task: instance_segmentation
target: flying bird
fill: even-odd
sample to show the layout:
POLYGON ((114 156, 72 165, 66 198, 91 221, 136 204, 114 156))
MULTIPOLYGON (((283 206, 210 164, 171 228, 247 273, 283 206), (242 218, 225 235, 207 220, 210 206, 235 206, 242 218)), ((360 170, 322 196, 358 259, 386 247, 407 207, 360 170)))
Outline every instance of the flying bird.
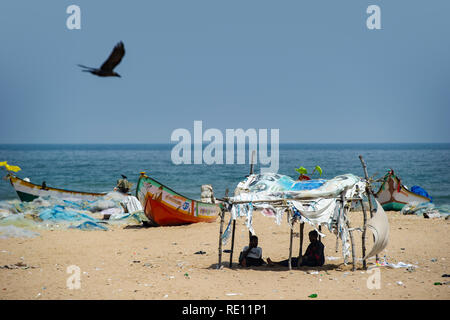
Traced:
POLYGON ((95 68, 88 67, 83 65, 77 65, 80 67, 84 68, 82 71, 91 73, 98 76, 103 77, 122 77, 117 73, 112 70, 120 63, 122 59, 125 54, 125 50, 123 42, 119 42, 114 48, 107 60, 105 61, 99 69, 95 68))

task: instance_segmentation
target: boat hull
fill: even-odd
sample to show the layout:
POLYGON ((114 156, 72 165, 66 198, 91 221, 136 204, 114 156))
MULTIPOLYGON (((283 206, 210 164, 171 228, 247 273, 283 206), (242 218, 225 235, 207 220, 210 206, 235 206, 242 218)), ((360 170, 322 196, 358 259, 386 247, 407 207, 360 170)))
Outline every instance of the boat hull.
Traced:
POLYGON ((418 203, 431 202, 431 199, 414 193, 405 188, 401 183, 398 177, 393 174, 394 173, 389 172, 385 177, 384 181, 380 187, 379 191, 375 194, 378 200, 382 206, 384 210, 389 211, 400 211, 407 204, 418 203))
POLYGON ((94 201, 101 197, 102 197, 106 194, 100 193, 91 193, 85 192, 73 191, 62 189, 47 187, 40 186, 27 181, 21 179, 13 175, 8 175, 11 185, 12 185, 21 201, 30 202, 39 197, 44 197, 49 196, 54 197, 65 200, 74 201, 84 201, 82 200, 90 201, 94 201))
POLYGON ((172 226, 195 223, 202 222, 215 222, 220 212, 220 205, 216 204, 206 203, 187 198, 179 194, 167 187, 154 180, 144 175, 139 178, 136 192, 136 196, 143 206, 145 214, 153 225, 158 226, 172 226))

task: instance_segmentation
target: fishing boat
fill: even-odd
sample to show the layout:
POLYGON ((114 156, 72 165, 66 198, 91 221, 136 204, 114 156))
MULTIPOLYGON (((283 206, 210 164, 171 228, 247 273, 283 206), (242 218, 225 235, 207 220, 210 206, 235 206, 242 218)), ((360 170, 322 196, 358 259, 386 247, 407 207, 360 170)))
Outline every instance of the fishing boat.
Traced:
POLYGON ((431 199, 425 196, 417 194, 409 190, 401 183, 401 179, 395 175, 393 170, 390 170, 384 177, 380 188, 376 194, 378 200, 382 206, 384 210, 388 211, 389 210, 398 211, 402 209, 406 204, 431 202, 431 199))
POLYGON ((214 222, 219 214, 221 210, 220 204, 212 203, 208 203, 190 199, 183 196, 146 175, 143 171, 139 178, 136 189, 136 196, 143 206, 145 214, 153 225, 158 226, 171 226, 203 222, 214 222))
POLYGON ((18 177, 11 173, 9 173, 6 177, 10 182, 17 194, 21 201, 30 202, 39 197, 49 196, 71 201, 78 201, 82 200, 93 201, 105 195, 105 193, 94 193, 75 191, 68 190, 49 187, 45 185, 45 182, 41 185, 37 185, 30 182, 22 179, 18 177))

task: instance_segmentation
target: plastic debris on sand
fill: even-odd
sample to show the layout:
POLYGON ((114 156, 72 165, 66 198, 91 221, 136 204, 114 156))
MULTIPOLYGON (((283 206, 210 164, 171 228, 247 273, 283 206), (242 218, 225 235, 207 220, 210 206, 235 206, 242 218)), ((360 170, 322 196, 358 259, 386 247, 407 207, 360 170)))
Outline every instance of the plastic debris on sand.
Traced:
POLYGON ((96 222, 90 221, 86 221, 77 226, 70 226, 69 228, 75 229, 86 230, 98 230, 96 229, 107 231, 108 229, 108 228, 96 222))
MULTIPOLYGON (((94 201, 79 200, 81 201, 69 201, 47 196, 35 199, 31 202, 22 202, 18 200, 0 201, 0 226, 14 226, 20 228, 34 229, 61 228, 74 228, 82 230, 109 230, 102 219, 106 216, 109 217, 107 225, 118 224, 135 224, 139 222, 134 216, 124 212, 121 202, 126 197, 117 192, 111 192, 94 201)), ((20 232, 15 229, 8 229, 8 235, 22 234, 30 236, 35 234, 22 231, 20 232)))
POLYGON ((376 266, 383 266, 395 269, 401 268, 405 268, 410 269, 407 271, 414 271, 417 266, 410 264, 402 262, 394 263, 389 263, 386 259, 386 257, 384 257, 382 262, 377 261, 376 266))
POLYGON ((423 203, 415 203, 407 204, 402 208, 401 213, 405 215, 412 214, 428 217, 444 217, 450 214, 450 206, 446 205, 436 206, 434 203, 427 202, 423 203))
POLYGON ((28 230, 11 225, 7 226, 0 226, 0 239, 13 238, 31 238, 36 237, 40 235, 39 233, 28 230))
POLYGON ((56 205, 51 208, 46 209, 39 213, 38 217, 43 221, 47 220, 60 221, 75 221, 86 220, 95 221, 96 219, 91 216, 80 211, 76 211, 68 209, 65 207, 60 205, 56 205))

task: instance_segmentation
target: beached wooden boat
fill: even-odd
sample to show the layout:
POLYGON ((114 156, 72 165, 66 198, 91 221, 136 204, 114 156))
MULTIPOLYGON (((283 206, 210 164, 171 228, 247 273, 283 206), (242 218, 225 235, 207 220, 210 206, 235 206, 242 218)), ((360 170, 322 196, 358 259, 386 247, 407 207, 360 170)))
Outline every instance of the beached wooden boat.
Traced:
POLYGON ((94 193, 75 191, 68 190, 49 187, 45 185, 37 185, 19 178, 12 173, 8 173, 6 177, 10 182, 17 194, 21 201, 28 202, 32 201, 37 198, 40 197, 50 196, 66 200, 75 201, 83 200, 92 201, 104 196, 104 193, 94 193))
POLYGON ((146 175, 142 172, 137 184, 136 195, 143 207, 146 215, 152 224, 158 226, 170 226, 194 223, 203 222, 214 222, 220 213, 220 204, 206 203, 190 199, 183 196, 146 175))
POLYGON ((402 184, 400 179, 395 175, 393 170, 390 170, 385 176, 381 186, 376 195, 377 198, 384 210, 388 211, 389 210, 398 211, 402 209, 406 204, 430 202, 431 199, 421 195, 415 193, 409 190, 402 184))

